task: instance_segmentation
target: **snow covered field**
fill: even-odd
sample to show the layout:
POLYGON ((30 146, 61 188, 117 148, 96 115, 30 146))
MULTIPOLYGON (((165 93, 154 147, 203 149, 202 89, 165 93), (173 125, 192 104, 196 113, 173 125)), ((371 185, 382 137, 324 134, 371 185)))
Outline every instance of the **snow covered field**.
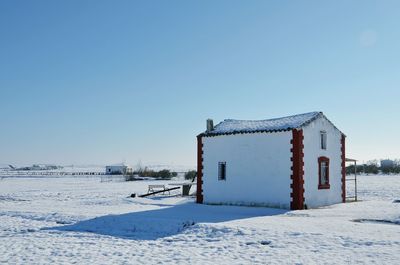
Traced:
POLYGON ((325 208, 299 211, 288 211, 280 209, 198 205, 193 203, 193 199, 174 196, 162 196, 146 198, 128 198, 131 193, 145 194, 149 183, 169 184, 173 181, 101 182, 99 177, 73 178, 5 178, 0 181, 0 264, 160 264, 336 264, 374 263, 379 264, 397 264, 400 259, 400 203, 393 203, 395 199, 400 200, 400 176, 360 176, 359 181, 359 202, 340 204, 325 208))

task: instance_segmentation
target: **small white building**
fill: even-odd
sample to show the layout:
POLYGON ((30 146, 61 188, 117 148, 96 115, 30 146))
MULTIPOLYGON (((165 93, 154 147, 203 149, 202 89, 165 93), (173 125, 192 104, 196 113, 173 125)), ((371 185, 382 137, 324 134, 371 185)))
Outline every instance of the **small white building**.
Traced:
POLYGON ((345 202, 345 135, 339 130, 326 118, 322 112, 312 112, 287 117, 264 120, 225 120, 214 127, 211 120, 207 120, 207 130, 197 136, 198 147, 197 203, 212 204, 247 205, 275 207, 290 209, 300 209, 311 208, 345 202))
POLYGON ((119 164, 116 164, 108 166, 106 166, 106 174, 109 175, 122 175, 131 174, 132 172, 132 168, 129 166, 123 163, 119 164))

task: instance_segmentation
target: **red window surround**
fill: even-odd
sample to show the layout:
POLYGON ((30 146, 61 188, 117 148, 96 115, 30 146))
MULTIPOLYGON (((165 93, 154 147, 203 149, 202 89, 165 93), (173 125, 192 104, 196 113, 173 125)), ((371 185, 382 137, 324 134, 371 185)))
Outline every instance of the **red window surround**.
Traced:
POLYGON ((319 178, 319 182, 318 189, 330 189, 329 178, 329 158, 323 156, 318 158, 318 166, 319 178), (325 174, 323 174, 323 170, 325 170, 325 174), (323 169, 323 165, 325 166, 323 169))

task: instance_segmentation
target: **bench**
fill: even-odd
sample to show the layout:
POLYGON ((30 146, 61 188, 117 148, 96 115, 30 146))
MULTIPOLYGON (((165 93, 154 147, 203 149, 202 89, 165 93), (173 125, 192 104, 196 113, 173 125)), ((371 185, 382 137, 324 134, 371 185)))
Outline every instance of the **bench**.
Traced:
MULTIPOLYGON (((164 191, 166 190, 165 185, 148 185, 148 193, 150 193, 158 191, 164 191)), ((168 191, 168 194, 170 194, 170 191, 168 191)), ((164 195, 164 192, 163 193, 164 195)))

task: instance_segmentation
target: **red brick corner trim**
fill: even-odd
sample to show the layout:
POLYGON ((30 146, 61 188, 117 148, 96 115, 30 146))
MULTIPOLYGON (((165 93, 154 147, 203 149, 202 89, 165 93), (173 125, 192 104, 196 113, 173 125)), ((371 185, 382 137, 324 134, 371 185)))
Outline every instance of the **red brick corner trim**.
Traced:
POLYGON ((199 203, 203 203, 203 192, 202 188, 203 180, 203 147, 202 138, 199 134, 199 136, 197 136, 197 183, 196 202, 199 203))
POLYGON ((346 174, 345 155, 345 136, 343 133, 341 136, 341 169, 342 179, 341 177, 342 185, 342 202, 345 203, 346 201, 346 174))
POLYGON ((292 146, 291 150, 292 154, 292 159, 291 157, 292 165, 292 170, 291 181, 292 179, 291 188, 292 192, 291 193, 291 199, 290 210, 297 210, 304 209, 304 159, 303 130, 292 129, 292 138, 291 142, 292 146))

